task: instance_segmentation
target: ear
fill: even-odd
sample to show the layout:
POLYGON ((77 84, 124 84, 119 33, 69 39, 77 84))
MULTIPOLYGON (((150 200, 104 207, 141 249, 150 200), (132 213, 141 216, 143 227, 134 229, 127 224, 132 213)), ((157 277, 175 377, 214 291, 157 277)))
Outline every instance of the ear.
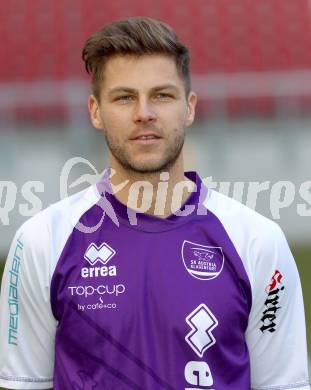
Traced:
POLYGON ((94 95, 90 95, 88 99, 88 108, 90 116, 91 121, 94 127, 98 129, 102 129, 102 121, 100 115, 99 104, 95 96, 94 95))
POLYGON ((185 123, 187 127, 191 125, 193 123, 195 116, 195 109, 197 101, 197 95, 192 91, 190 91, 190 92, 187 99, 187 107, 186 118, 185 123))

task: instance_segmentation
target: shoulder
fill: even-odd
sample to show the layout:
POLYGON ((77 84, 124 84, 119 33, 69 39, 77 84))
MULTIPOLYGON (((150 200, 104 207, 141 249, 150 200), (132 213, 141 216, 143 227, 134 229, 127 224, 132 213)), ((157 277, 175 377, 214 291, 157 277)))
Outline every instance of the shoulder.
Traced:
POLYGON ((45 270, 50 279, 59 257, 68 239, 79 220, 83 215, 88 210, 97 203, 100 198, 95 185, 86 189, 59 201, 51 205, 26 221, 17 231, 11 246, 12 251, 17 244, 22 245, 25 267, 30 269, 33 268, 45 270))
POLYGON ((267 243, 283 234, 281 229, 276 222, 264 216, 234 199, 218 192, 214 190, 210 190, 208 195, 204 201, 204 205, 210 212, 214 214, 223 225, 228 232, 229 235, 241 239, 242 242, 258 240, 262 242, 262 244, 267 243))
POLYGON ((91 186, 82 191, 61 200, 53 204, 36 214, 21 225, 17 232, 17 235, 22 235, 26 238, 35 240, 40 240, 43 235, 56 233, 68 229, 73 229, 76 224, 83 214, 97 202, 100 197, 95 186, 91 186))
POLYGON ((283 232, 279 225, 275 222, 244 205, 240 202, 216 191, 210 190, 208 195, 204 202, 204 206, 213 214, 222 225, 233 244, 241 259, 249 277, 251 284, 254 280, 254 276, 259 269, 265 269, 269 275, 275 266, 279 251, 289 253, 287 242, 283 232))

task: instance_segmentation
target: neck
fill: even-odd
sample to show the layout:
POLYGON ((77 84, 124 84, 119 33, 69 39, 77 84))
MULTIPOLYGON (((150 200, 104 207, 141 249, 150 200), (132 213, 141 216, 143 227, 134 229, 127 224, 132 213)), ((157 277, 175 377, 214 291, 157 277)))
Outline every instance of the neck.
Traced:
POLYGON ((161 172, 143 173, 127 170, 115 164, 111 164, 112 173, 110 181, 115 197, 122 203, 132 209, 162 218, 166 218, 180 208, 193 191, 195 184, 184 175, 184 168, 182 159, 178 159, 175 164, 166 171, 161 172))

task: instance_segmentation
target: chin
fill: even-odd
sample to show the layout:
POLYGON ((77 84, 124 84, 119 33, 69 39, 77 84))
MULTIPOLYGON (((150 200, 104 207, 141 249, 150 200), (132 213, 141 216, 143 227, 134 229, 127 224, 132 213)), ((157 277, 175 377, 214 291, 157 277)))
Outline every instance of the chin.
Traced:
POLYGON ((162 165, 158 166, 159 165, 151 165, 145 164, 147 165, 131 166, 131 170, 136 172, 139 173, 146 173, 144 174, 151 173, 156 173, 162 171, 163 171, 162 165))
POLYGON ((171 164, 172 163, 166 161, 150 162, 151 161, 141 162, 141 161, 136 163, 134 162, 129 163, 128 166, 129 169, 138 173, 146 173, 144 174, 151 173, 155 173, 165 171, 171 164))

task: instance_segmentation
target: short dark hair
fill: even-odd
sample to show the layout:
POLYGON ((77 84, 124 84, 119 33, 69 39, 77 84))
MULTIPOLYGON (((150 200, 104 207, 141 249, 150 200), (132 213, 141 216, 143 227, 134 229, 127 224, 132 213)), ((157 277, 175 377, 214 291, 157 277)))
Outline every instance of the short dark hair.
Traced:
POLYGON ((100 89, 103 78, 103 66, 108 58, 118 54, 125 55, 134 55, 138 56, 154 54, 164 54, 169 55, 175 58, 177 70, 184 82, 187 97, 191 88, 191 84, 189 67, 190 57, 189 50, 178 38, 174 30, 167 24, 161 21, 146 17, 131 17, 114 21, 104 27, 90 36, 85 43, 82 52, 82 58, 85 63, 85 69, 91 76, 91 80, 93 93, 99 102, 100 98, 100 89))

